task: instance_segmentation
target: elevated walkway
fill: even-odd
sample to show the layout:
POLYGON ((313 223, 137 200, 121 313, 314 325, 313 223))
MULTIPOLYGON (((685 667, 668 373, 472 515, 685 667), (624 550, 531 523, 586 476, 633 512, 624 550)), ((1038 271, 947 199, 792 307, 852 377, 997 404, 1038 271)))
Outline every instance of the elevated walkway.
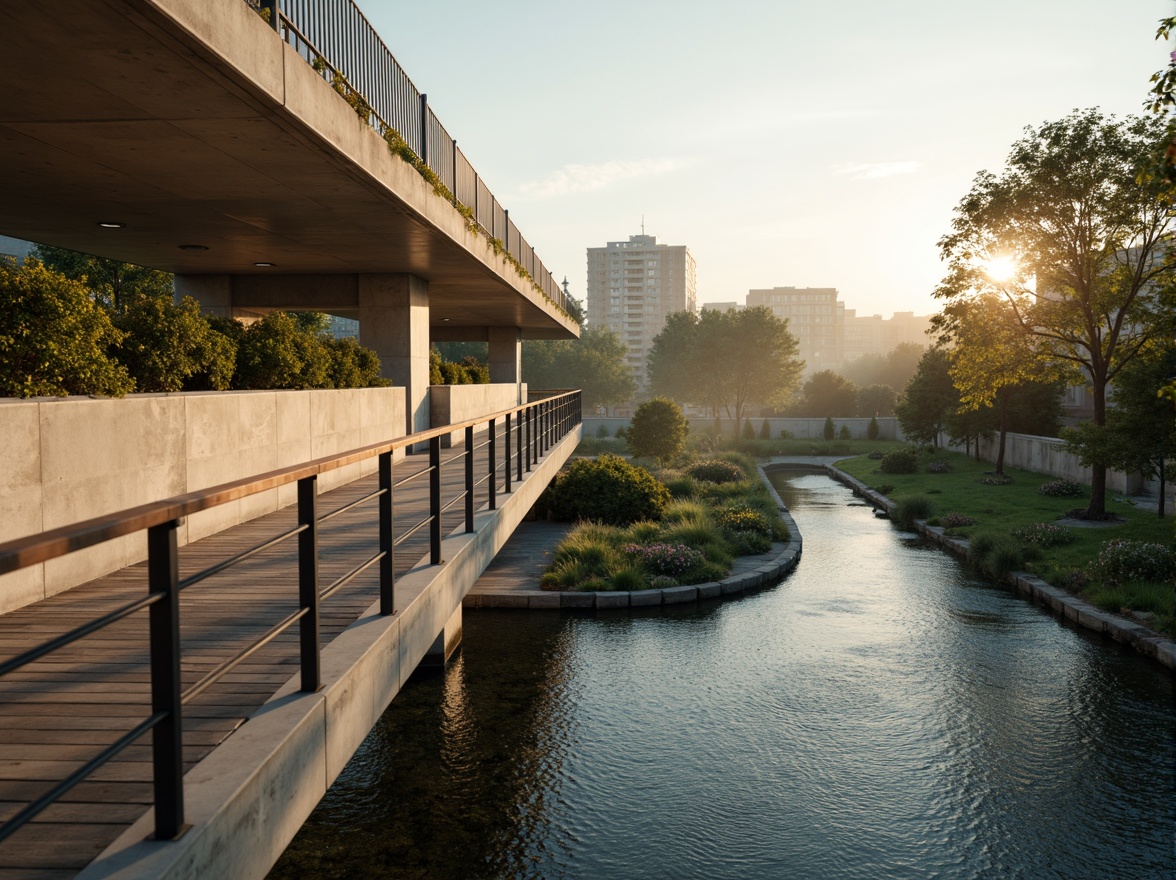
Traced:
MULTIPOLYGON (((363 451, 367 455, 384 455, 392 473, 367 477, 317 497, 317 639, 309 661, 304 629, 273 630, 300 612, 300 584, 308 568, 288 546, 272 545, 219 572, 225 560, 299 529, 306 507, 286 508, 185 546, 178 557, 178 685, 182 694, 180 753, 182 778, 177 839, 152 840, 158 821, 160 723, 85 777, 0 845, 0 877, 263 877, 412 671, 432 649, 444 654, 459 637, 461 600, 579 441, 578 398, 520 408, 508 435, 502 418, 465 425, 464 439, 441 453, 439 439, 455 425, 363 451), (378 503, 394 498, 394 557, 384 557, 378 503), (409 455, 392 465, 390 449, 418 445, 429 439, 430 455, 409 455), (394 576, 392 614, 382 607, 388 572, 394 576), (211 576, 184 588, 185 578, 212 570, 211 576), (308 688, 307 662, 318 668, 308 688), (462 504, 471 485, 477 503, 462 504), (440 480, 431 483, 433 455, 440 480)), ((0 818, 7 822, 158 709, 152 666, 161 663, 146 613, 140 611, 0 676, 0 818)), ((0 617, 0 664, 147 595, 155 585, 154 561, 130 567, 0 617)), ((44 539, 36 552, 27 541, 0 545, 0 572, 54 543, 44 539)), ((334 457, 352 462, 359 452, 334 457)))

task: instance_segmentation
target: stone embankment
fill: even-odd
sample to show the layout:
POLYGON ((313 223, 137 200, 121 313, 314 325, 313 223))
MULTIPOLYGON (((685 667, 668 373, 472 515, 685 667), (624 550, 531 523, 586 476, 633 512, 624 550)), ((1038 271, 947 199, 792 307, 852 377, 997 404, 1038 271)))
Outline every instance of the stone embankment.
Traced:
MULTIPOLYGON (((1079 598, 1027 572, 1010 572, 1002 580, 1034 600, 1049 607, 1070 621, 1129 645, 1141 653, 1156 660, 1169 669, 1176 671, 1176 643, 1138 623, 1101 610, 1079 598)), ((832 477, 852 489, 854 493, 890 514, 896 504, 885 496, 875 492, 859 480, 831 465, 825 467, 832 477)), ((968 540, 946 535, 944 529, 928 525, 923 521, 916 521, 916 530, 923 535, 961 558, 966 558, 969 544, 968 540)))
POLYGON ((546 591, 538 589, 473 590, 463 599, 463 608, 589 609, 641 608, 683 604, 740 595, 762 587, 774 585, 797 565, 802 551, 802 541, 795 522, 761 468, 758 473, 770 492, 789 531, 790 539, 786 542, 776 542, 769 553, 737 559, 732 574, 723 580, 698 584, 629 592, 623 591, 582 592, 572 591, 546 591))

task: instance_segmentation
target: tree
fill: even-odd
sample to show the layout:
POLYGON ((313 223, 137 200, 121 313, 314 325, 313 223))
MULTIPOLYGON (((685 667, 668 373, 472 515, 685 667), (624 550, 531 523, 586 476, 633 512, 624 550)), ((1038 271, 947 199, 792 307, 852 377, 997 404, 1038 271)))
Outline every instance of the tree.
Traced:
POLYGON ((899 344, 885 354, 870 354, 864 355, 846 364, 839 370, 840 374, 861 387, 873 384, 887 385, 893 389, 902 389, 914 373, 926 347, 916 343, 907 342, 899 344))
POLYGON ((1052 363, 1041 357, 1035 345, 1036 337, 1024 331, 1013 307, 1004 298, 992 293, 983 293, 973 297, 954 300, 933 321, 942 342, 955 344, 948 371, 960 397, 960 411, 971 412, 994 408, 999 438, 995 466, 996 474, 1002 474, 1009 422, 1009 411, 1018 391, 1035 378, 1050 378, 1059 372, 1052 363))
POLYGON ((796 358, 797 342, 788 329, 787 321, 779 319, 765 306, 736 311, 703 310, 699 316, 686 311, 671 315, 661 333, 654 340, 647 369, 651 390, 681 402, 712 406, 717 413, 721 407, 738 427, 743 421, 745 407, 753 401, 768 405, 778 405, 787 400, 797 386, 804 363, 796 358))
POLYGON ((234 386, 243 389, 303 389, 328 387, 331 367, 331 353, 322 335, 304 330, 291 312, 272 312, 247 327, 240 337, 234 386))
POLYGON ((835 435, 835 425, 831 417, 826 417, 823 427, 823 438, 827 441, 833 440, 835 435))
POLYGON ((635 410, 626 434, 626 442, 633 455, 654 457, 663 463, 677 456, 684 450, 688 427, 681 409, 675 402, 667 398, 659 397, 642 403, 635 410))
POLYGON ((801 400, 791 410, 795 415, 806 417, 837 416, 844 417, 851 416, 857 412, 858 386, 832 370, 824 370, 816 373, 803 384, 801 400))
POLYGON ((141 298, 172 298, 174 294, 174 276, 169 273, 115 260, 44 245, 37 245, 34 252, 44 265, 63 274, 72 279, 84 282, 93 292, 97 299, 117 314, 122 314, 134 300, 141 298))
POLYGON ((583 328, 579 340, 531 341, 524 343, 522 354, 522 376, 533 388, 579 388, 582 393, 582 405, 586 411, 591 411, 599 405, 610 405, 630 398, 636 393, 636 384, 626 363, 627 348, 615 332, 604 326, 583 328))
POLYGON ((883 384, 873 384, 859 389, 856 401, 856 413, 859 417, 892 416, 897 394, 891 386, 883 384))
POLYGON ((943 349, 930 349, 922 356, 915 374, 907 384, 901 399, 896 403, 895 411, 904 433, 913 440, 938 444, 939 434, 944 431, 951 416, 959 406, 959 395, 949 374, 950 358, 943 349))
POLYGON ((1076 453, 1085 466, 1100 459, 1121 470, 1140 473, 1159 480, 1159 516, 1165 516, 1166 459, 1176 457, 1176 401, 1158 393, 1176 374, 1176 343, 1168 340, 1133 361, 1123 369, 1115 383, 1113 406, 1108 412, 1106 425, 1101 427, 1090 423, 1062 431, 1068 448, 1076 453))
POLYGON ((216 331, 200 312, 199 303, 187 296, 177 304, 169 297, 139 297, 130 302, 123 313, 114 317, 113 322, 125 335, 110 351, 135 380, 136 390, 142 392, 173 392, 183 390, 225 390, 230 387, 236 363, 236 345, 233 340, 216 331))
POLYGON ((12 260, 0 259, 0 396, 21 397, 79 394, 103 394, 119 396, 134 390, 134 382, 124 367, 108 356, 107 349, 121 340, 124 334, 112 325, 109 314, 94 301, 87 286, 45 266, 35 257, 29 257, 19 268, 12 260))
MULTIPOLYGON (((1026 137, 1014 144, 1002 174, 980 173, 955 212, 951 233, 940 240, 940 249, 949 271, 934 295, 952 301, 993 293, 1006 298, 1024 332, 1032 336, 1042 361, 1067 363, 1082 371, 1092 393, 1095 425, 1106 425, 1108 387, 1121 370, 1156 338, 1171 332, 1174 314, 1172 264, 1165 252, 1173 221, 1171 210, 1158 198, 1157 184, 1140 185, 1137 180, 1167 130, 1162 120, 1130 117, 1121 124, 1089 109, 1026 131, 1026 137)), ((1088 518, 1105 517, 1106 461, 1094 460, 1088 518)))

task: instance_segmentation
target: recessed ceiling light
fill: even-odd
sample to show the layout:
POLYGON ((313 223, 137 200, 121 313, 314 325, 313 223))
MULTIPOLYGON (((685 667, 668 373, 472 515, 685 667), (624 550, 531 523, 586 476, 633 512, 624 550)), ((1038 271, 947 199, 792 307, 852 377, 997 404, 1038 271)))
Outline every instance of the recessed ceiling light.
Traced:
POLYGON ((442 317, 442 322, 449 322, 451 319, 447 317, 443 318, 442 317))
POLYGON ((256 262, 253 264, 257 267, 267 268, 269 267, 273 267, 277 264, 270 262, 260 261, 262 262, 256 262))
POLYGON ((103 228, 114 229, 121 228, 125 228, 126 224, 125 223, 110 221, 99 221, 97 225, 103 228))
POLYGON ((207 246, 196 244, 183 244, 178 246, 179 249, 189 251, 205 251, 209 249, 207 246))

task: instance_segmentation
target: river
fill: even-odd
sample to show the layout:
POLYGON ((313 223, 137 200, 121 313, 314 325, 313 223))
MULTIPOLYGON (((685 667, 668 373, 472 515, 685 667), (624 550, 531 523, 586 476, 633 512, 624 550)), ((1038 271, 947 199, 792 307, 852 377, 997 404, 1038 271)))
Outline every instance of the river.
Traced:
POLYGON ((1176 705, 1172 674, 1113 642, 1078 631, 1006 588, 975 578, 951 557, 880 519, 825 475, 789 473, 773 477, 805 538, 799 567, 778 585, 732 601, 630 614, 586 616, 483 610, 466 612, 462 654, 443 673, 418 676, 402 691, 272 872, 271 878, 743 878, 1101 878, 1176 878, 1176 705))

